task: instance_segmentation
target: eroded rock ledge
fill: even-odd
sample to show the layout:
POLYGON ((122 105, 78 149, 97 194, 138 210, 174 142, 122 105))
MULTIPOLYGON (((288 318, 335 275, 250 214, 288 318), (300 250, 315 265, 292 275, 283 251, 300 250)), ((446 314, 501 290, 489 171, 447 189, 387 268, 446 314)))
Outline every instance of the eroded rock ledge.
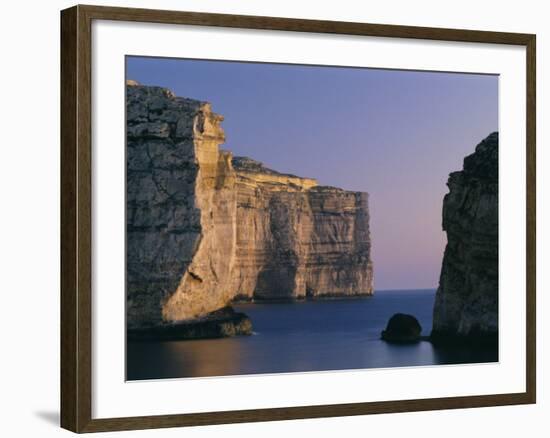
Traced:
POLYGON ((240 312, 236 312, 230 307, 225 307, 216 311, 209 313, 204 316, 194 319, 158 325, 153 327, 133 328, 128 330, 128 339, 135 341, 160 340, 178 340, 201 339, 230 337, 238 335, 252 335, 252 323, 248 316, 240 312))
POLYGON ((370 249, 368 194, 318 185, 315 179, 277 172, 250 158, 233 156, 218 147, 226 140, 221 125, 223 117, 213 112, 209 103, 178 97, 167 89, 128 82, 127 87, 127 323, 129 330, 160 327, 199 319, 226 306, 235 299, 260 300, 299 299, 309 297, 367 295, 373 292, 373 276, 370 249))
POLYGON ((464 167, 462 171, 451 173, 448 180, 449 192, 444 198, 443 207, 443 228, 446 232, 448 241, 445 251, 434 310, 433 328, 431 338, 435 343, 486 342, 496 343, 498 339, 498 133, 494 132, 476 146, 475 153, 464 158, 464 167))

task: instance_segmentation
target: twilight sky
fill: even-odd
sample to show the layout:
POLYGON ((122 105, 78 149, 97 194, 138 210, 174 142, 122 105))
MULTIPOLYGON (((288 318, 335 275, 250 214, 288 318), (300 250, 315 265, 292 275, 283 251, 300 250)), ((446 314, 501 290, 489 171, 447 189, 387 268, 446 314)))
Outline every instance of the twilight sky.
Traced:
POLYGON ((226 142, 222 147, 238 155, 249 156, 278 171, 316 178, 320 184, 369 193, 375 290, 437 288, 446 236, 441 227, 441 211, 448 173, 462 168, 463 158, 474 151, 475 146, 491 132, 498 130, 498 76, 485 75, 290 65, 127 57, 127 77, 143 84, 167 87, 177 95, 211 102, 214 111, 223 115, 226 142))

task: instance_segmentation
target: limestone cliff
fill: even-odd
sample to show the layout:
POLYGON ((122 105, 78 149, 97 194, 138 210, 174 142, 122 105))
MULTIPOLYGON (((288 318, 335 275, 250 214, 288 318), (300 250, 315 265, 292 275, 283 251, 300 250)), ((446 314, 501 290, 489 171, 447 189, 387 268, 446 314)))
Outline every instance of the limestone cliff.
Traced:
POLYGON ((231 168, 230 154, 219 151, 218 145, 224 141, 224 133, 219 124, 224 118, 212 112, 209 103, 175 97, 169 90, 130 84, 127 88, 127 319, 129 327, 158 324, 162 322, 195 318, 224 306, 232 296, 228 281, 235 250, 235 175, 231 168))
POLYGON ((492 133, 476 147, 475 153, 465 158, 463 170, 451 173, 448 181, 449 193, 445 196, 443 204, 443 228, 446 232, 448 241, 445 251, 435 305, 432 335, 433 340, 484 339, 496 339, 498 334, 498 133, 492 133))
POLYGON ((152 327, 171 322, 193 320, 222 308, 236 298, 255 299, 299 298, 310 296, 372 294, 372 264, 370 260, 369 218, 366 193, 350 192, 335 188, 318 186, 316 180, 280 173, 266 168, 259 162, 218 149, 225 140, 220 124, 223 118, 212 112, 210 104, 176 96, 166 89, 129 82, 127 86, 127 320, 129 328, 152 327))
POLYGON ((232 280, 238 298, 259 300, 329 296, 346 296, 372 293, 372 264, 370 260, 370 237, 369 233, 368 198, 366 193, 345 191, 334 187, 318 186, 316 180, 276 172, 249 158, 235 156, 233 163, 237 176, 237 248, 234 274, 232 280))

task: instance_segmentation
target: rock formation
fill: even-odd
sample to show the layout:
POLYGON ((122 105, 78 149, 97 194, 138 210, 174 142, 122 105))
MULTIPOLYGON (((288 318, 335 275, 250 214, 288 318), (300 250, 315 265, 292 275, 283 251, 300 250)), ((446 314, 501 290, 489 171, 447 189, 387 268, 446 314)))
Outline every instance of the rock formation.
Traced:
POLYGON ((263 300, 314 297, 363 295, 372 293, 372 264, 370 260, 370 247, 368 203, 367 193, 345 191, 334 187, 318 186, 315 180, 276 172, 266 168, 259 162, 243 157, 235 157, 232 162, 237 175, 237 246, 232 288, 239 299, 263 300))
POLYGON ((420 341, 422 328, 415 316, 401 313, 395 313, 389 320, 386 329, 381 332, 381 339, 391 343, 412 343, 420 341))
POLYGON ((153 326, 163 322, 196 318, 225 306, 233 295, 228 282, 235 250, 235 176, 231 167, 230 154, 219 151, 218 145, 224 141, 224 133, 219 124, 224 118, 212 112, 209 104, 176 97, 167 89, 130 85, 127 88, 127 319, 129 327, 148 325, 153 326))
POLYGON ((157 340, 176 340, 216 338, 231 337, 237 335, 252 335, 252 324, 250 319, 244 313, 236 312, 230 307, 226 307, 210 313, 202 317, 191 320, 158 325, 145 328, 134 328, 128 331, 127 339, 136 341, 157 340))
POLYGON ((451 173, 448 182, 449 192, 445 197, 443 203, 443 228, 447 234, 447 241, 433 315, 432 340, 441 342, 467 340, 472 341, 496 340, 498 335, 498 133, 492 133, 476 147, 475 152, 464 159, 464 170, 451 173))
POLYGON ((317 185, 317 180, 276 172, 249 158, 235 157, 218 147, 226 140, 220 124, 224 117, 213 113, 209 103, 178 97, 165 88, 144 86, 128 81, 127 86, 127 324, 130 329, 161 326, 178 321, 201 320, 236 299, 276 299, 371 294, 373 289, 367 194, 317 185))

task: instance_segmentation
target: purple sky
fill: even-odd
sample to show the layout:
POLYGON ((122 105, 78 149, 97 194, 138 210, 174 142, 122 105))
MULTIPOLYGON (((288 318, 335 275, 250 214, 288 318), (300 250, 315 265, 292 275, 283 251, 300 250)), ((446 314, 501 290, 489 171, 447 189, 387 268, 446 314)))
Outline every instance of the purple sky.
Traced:
POLYGON ((316 178, 320 184, 337 186, 348 190, 367 191, 370 195, 372 252, 376 290, 437 288, 446 236, 441 229, 441 211, 448 173, 462 168, 463 158, 474 151, 476 144, 498 128, 498 76, 486 75, 291 65, 127 57, 127 77, 146 85, 169 87, 177 95, 211 102, 214 110, 225 117, 226 144, 222 146, 237 155, 249 156, 278 171, 316 178))

